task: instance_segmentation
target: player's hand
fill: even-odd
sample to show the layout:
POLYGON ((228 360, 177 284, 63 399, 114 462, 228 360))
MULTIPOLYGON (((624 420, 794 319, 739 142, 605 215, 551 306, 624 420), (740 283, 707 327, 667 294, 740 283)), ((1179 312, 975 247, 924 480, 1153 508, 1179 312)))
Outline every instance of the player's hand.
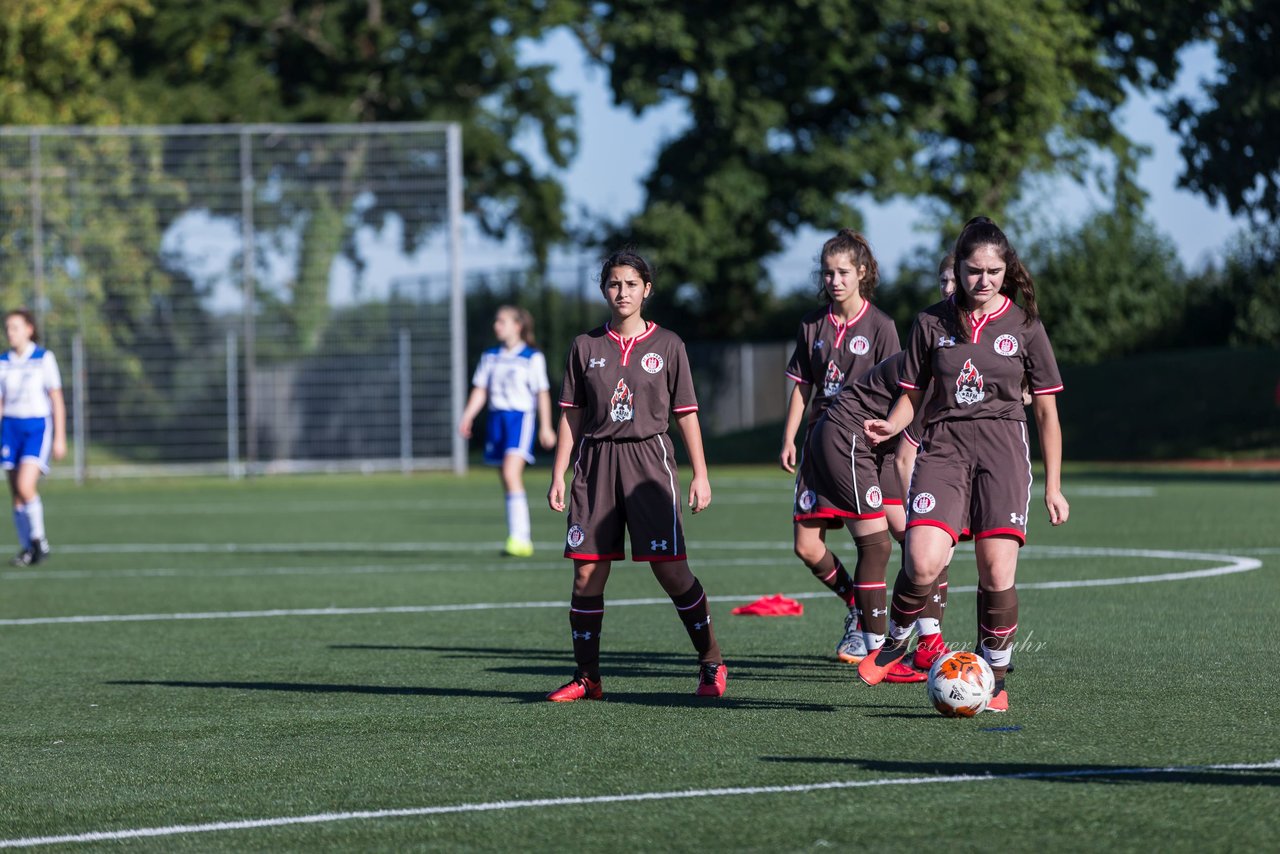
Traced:
POLYGON ((708 479, 704 477, 694 477, 690 485, 689 496, 689 506, 694 514, 699 513, 711 504, 711 487, 708 479))
POLYGON ((1069 504, 1064 495, 1058 490, 1050 491, 1046 489, 1045 502, 1051 524, 1056 527, 1063 524, 1068 520, 1070 509, 1069 504))
POLYGON ((794 474, 797 454, 794 442, 787 441, 783 446, 779 458, 781 469, 794 474))
POLYGON ((67 447, 65 439, 60 438, 54 440, 51 451, 52 455, 55 460, 62 460, 66 455, 67 447))
POLYGON ((563 477, 558 477, 553 479, 548 492, 548 503, 551 509, 557 512, 563 512, 565 508, 565 485, 563 477))
POLYGON ((555 431, 548 428, 540 431, 539 440, 542 447, 547 450, 555 449, 557 442, 557 435, 555 431))
POLYGON ((469 439, 472 435, 472 427, 473 423, 471 419, 463 419, 459 424, 458 431, 461 437, 469 439))
POLYGON ((868 443, 873 447, 887 441, 897 434, 888 421, 883 419, 869 419, 864 421, 864 435, 868 443))

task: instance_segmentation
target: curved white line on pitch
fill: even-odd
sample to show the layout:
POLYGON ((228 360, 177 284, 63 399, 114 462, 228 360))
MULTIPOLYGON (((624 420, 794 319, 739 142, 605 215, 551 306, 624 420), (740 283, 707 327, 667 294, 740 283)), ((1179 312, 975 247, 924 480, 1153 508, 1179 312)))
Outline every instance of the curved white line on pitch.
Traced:
MULTIPOLYGON (((257 611, 196 612, 165 614, 93 615, 0 619, 0 626, 14 626, 89 623, 177 621, 262 618, 296 616, 339 616, 387 614, 440 613, 466 611, 541 608, 567 608, 569 603, 560 601, 472 603, 444 605, 296 609, 276 609, 257 611)), ((1259 559, 1220 554, 1161 550, 1055 547, 1042 547, 1047 551, 1059 552, 1058 556, 1105 557, 1138 557, 1173 560, 1227 561, 1219 566, 1185 572, 1123 577, 1111 579, 1088 579, 1024 583, 1018 589, 1061 589, 1191 580, 1253 571, 1263 566, 1259 559)), ((610 607, 670 604, 670 598, 610 599, 610 607)), ((725 602, 751 601, 765 594, 709 596, 710 601, 725 602)), ((830 592, 806 592, 786 594, 795 599, 826 598, 830 592)), ((951 588, 953 592, 971 592, 977 588, 958 586, 951 588)))
POLYGON ((802 784, 715 788, 467 803, 422 807, 340 812, 93 832, 55 836, 0 839, 0 848, 23 848, 62 844, 146 838, 361 820, 374 820, 527 809, 721 797, 792 794, 877 787, 990 782, 998 781, 1106 778, 1225 771, 1254 771, 1280 768, 1280 759, 1268 762, 1164 767, 1084 768, 988 775, 952 775, 836 781, 802 784))

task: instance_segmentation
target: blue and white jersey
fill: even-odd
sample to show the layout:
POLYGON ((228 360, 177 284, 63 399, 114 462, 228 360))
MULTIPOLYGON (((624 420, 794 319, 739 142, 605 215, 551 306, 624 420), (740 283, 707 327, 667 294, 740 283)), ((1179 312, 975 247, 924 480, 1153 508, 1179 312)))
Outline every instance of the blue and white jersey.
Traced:
POLYGON ((13 418, 48 418, 52 411, 48 392, 62 387, 58 364, 53 353, 31 342, 22 354, 9 350, 0 355, 0 402, 3 408, 3 416, 13 418))
POLYGON ((536 409, 537 394, 550 389, 545 358, 541 352, 529 346, 522 345, 517 348, 510 349, 499 346, 484 351, 472 379, 472 386, 486 389, 490 409, 529 412, 536 409))

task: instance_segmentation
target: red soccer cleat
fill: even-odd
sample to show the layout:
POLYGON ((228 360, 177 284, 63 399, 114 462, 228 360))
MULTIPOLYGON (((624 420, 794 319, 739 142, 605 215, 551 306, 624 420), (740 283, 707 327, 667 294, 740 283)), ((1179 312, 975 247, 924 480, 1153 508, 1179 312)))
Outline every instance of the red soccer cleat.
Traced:
POLYGON ((1001 688, 993 697, 989 702, 985 710, 991 712, 1007 712, 1009 708, 1007 690, 1001 688))
POLYGON ((884 676, 884 681, 891 683, 917 683, 927 681, 927 673, 919 671, 900 661, 888 669, 884 676))
POLYGON ((883 681, 891 667, 901 661, 907 653, 907 647, 905 641, 898 645, 887 644, 873 654, 868 654, 858 665, 858 674, 860 679, 868 685, 876 685, 883 681))
POLYGON ((720 697, 725 693, 727 678, 727 667, 722 663, 703 663, 700 668, 699 683, 695 692, 695 696, 712 697, 720 697))
POLYGON ((576 671, 573 679, 569 682, 547 695, 548 700, 554 702, 570 702, 583 699, 596 700, 603 699, 602 681, 592 680, 580 671, 576 671))
POLYGON ((940 632, 920 636, 914 653, 912 667, 927 673, 936 660, 950 651, 946 645, 940 632))

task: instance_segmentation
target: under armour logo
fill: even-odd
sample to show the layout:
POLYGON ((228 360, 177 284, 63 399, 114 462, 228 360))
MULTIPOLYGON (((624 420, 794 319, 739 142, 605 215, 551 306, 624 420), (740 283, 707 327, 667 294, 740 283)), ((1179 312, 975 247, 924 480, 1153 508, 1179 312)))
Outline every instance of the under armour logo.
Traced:
POLYGON ((692 627, 696 630, 701 630, 705 629, 709 627, 711 623, 711 619, 708 614, 707 620, 700 622, 695 622, 692 627))
POLYGON ((589 640, 593 637, 593 633, 589 631, 580 632, 575 630, 576 631, 572 631, 572 640, 589 640))
POLYGON ((814 351, 818 351, 822 348, 824 344, 823 340, 819 339, 814 342, 813 349, 814 351))
POLYGON ((665 540, 651 540, 651 550, 658 551, 666 551, 668 548, 668 541, 664 539, 665 540))
POLYGON ((878 617, 886 615, 888 613, 887 609, 872 608, 872 617, 878 617))
POLYGON ((939 336, 937 346, 941 348, 950 348, 956 346, 955 337, 953 336, 939 336))
POLYGON ((588 364, 588 368, 603 367, 606 365, 606 358, 589 358, 588 364))
POLYGON ((1026 516, 1015 513, 1011 513, 1010 519, 1013 524, 1021 525, 1025 525, 1026 521, 1026 516))
POLYGON ((940 603, 941 602, 941 598, 939 594, 934 594, 932 597, 932 601, 936 603, 940 603))

